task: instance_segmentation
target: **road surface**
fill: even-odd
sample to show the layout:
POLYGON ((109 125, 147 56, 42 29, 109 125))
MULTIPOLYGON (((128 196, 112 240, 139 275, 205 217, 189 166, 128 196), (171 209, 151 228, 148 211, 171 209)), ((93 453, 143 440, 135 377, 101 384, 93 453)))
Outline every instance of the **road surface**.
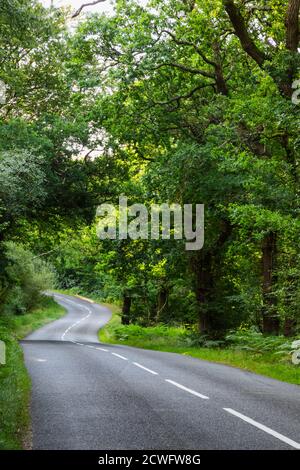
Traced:
POLYGON ((94 449, 98 450, 121 449, 184 449, 204 450, 209 449, 300 449, 300 387, 291 385, 227 366, 211 363, 182 355, 145 350, 119 345, 109 345, 98 343, 97 332, 111 317, 110 311, 103 306, 70 296, 58 294, 54 297, 68 311, 64 317, 43 327, 31 334, 22 342, 26 364, 32 379, 32 401, 31 405, 33 440, 33 449, 94 449))

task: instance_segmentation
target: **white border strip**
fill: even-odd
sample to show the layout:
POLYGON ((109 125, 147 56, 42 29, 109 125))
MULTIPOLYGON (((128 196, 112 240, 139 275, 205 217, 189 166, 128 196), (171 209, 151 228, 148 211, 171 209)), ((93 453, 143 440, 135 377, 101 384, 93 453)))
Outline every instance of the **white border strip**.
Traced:
POLYGON ((140 364, 136 362, 133 362, 134 365, 154 375, 158 375, 158 373, 152 370, 147 368, 140 364))
POLYGON ((222 408, 229 413, 238 417, 244 421, 271 435, 291 446, 299 450, 300 448, 300 444, 285 436, 279 433, 264 425, 259 423, 252 419, 232 409, 228 408, 222 408))
POLYGON ((200 398, 205 399, 209 399, 209 397, 201 394, 182 385, 178 383, 168 379, 165 379, 165 381, 183 390, 200 398))

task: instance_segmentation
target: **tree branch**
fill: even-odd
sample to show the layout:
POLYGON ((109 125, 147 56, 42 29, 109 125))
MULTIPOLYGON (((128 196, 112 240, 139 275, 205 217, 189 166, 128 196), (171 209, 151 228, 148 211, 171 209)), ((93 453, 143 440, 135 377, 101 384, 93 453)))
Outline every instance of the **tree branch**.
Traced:
POLYGON ((179 102, 183 99, 187 99, 191 98, 198 90, 208 87, 213 86, 215 85, 212 83, 208 84, 203 84, 199 85, 194 88, 189 92, 183 95, 180 95, 173 97, 166 101, 156 102, 153 103, 156 105, 166 105, 170 104, 174 102, 179 102))
POLYGON ((288 6, 286 14, 285 22, 286 30, 286 46, 290 51, 297 52, 299 41, 299 20, 300 0, 290 0, 288 6))
POLYGON ((245 21, 239 9, 235 4, 234 0, 223 0, 224 7, 229 17, 233 27, 236 35, 239 39, 242 46, 245 52, 254 59, 257 64, 261 67, 267 58, 263 51, 260 50, 256 45, 254 41, 251 37, 248 31, 246 26, 245 21))
POLYGON ((155 70, 159 69, 165 66, 168 66, 180 69, 180 70, 191 73, 192 74, 198 74, 208 78, 214 78, 214 74, 206 71, 189 67, 181 64, 175 63, 169 62, 171 63, 164 63, 160 64, 153 69, 155 70))
POLYGON ((206 57, 198 46, 192 42, 189 41, 176 38, 176 37, 171 31, 167 30, 163 30, 160 32, 168 34, 177 45, 184 45, 193 47, 196 51, 206 63, 214 67, 216 64, 216 63, 206 57))
POLYGON ((137 156, 143 160, 153 162, 154 160, 153 158, 149 157, 145 157, 143 153, 141 151, 135 143, 134 145, 134 149, 137 155, 137 156))
POLYGON ((102 2, 107 1, 105 0, 95 0, 81 5, 75 12, 71 17, 72 18, 74 18, 80 15, 81 11, 86 7, 91 6, 93 6, 102 2))
MULTIPOLYGON (((215 58, 216 56, 216 61, 207 58, 200 48, 192 42, 187 40, 179 39, 175 36, 175 34, 168 30, 162 30, 161 33, 165 33, 169 35, 172 39, 175 44, 180 45, 189 46, 193 47, 203 60, 207 64, 213 67, 215 72, 210 74, 210 78, 216 77, 215 78, 218 92, 222 94, 227 95, 228 91, 226 83, 223 74, 222 65, 220 59, 219 48, 218 44, 214 43, 212 48, 214 52, 215 58)), ((204 73, 205 71, 202 70, 198 72, 203 76, 208 76, 209 72, 204 73)), ((194 71, 197 69, 193 69, 193 71, 189 70, 192 73, 198 73, 194 71)))

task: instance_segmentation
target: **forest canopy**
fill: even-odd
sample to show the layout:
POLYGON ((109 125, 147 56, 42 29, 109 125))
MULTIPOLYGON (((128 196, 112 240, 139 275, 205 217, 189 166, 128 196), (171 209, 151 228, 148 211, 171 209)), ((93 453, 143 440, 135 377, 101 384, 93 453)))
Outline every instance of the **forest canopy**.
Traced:
POLYGON ((299 85, 299 0, 153 0, 142 6, 137 0, 117 0, 113 15, 85 13, 85 9, 75 12, 62 8, 44 8, 37 0, 2 0, 0 6, 0 80, 5 86, 5 98, 0 105, 0 300, 6 311, 17 313, 31 307, 28 297, 36 295, 31 283, 23 282, 27 265, 33 280, 42 272, 41 289, 47 288, 56 273, 58 287, 98 296, 103 299, 122 302, 122 322, 147 326, 157 324, 196 325, 200 332, 215 337, 241 325, 254 326, 264 333, 294 335, 299 329, 300 276, 299 229, 299 126, 300 122, 299 85), (96 208, 103 203, 118 204, 119 195, 126 195, 130 204, 205 204, 205 240, 202 250, 186 251, 183 240, 99 240, 96 233, 96 208), (18 296, 11 295, 17 285, 18 296))

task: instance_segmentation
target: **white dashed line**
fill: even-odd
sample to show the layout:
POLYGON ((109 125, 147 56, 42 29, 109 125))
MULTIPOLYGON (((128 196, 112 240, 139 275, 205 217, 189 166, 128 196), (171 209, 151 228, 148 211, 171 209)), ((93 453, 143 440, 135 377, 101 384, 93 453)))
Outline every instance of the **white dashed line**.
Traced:
MULTIPOLYGON (((68 303, 70 303, 76 306, 76 307, 80 307, 88 311, 88 315, 87 315, 68 327, 64 332, 61 337, 61 338, 64 342, 65 339, 65 335, 73 328, 83 321, 89 318, 92 313, 91 309, 85 306, 73 301, 69 299, 61 298, 63 297, 55 296, 68 303)), ((77 345, 84 346, 88 347, 92 349, 96 349, 100 350, 104 352, 108 352, 108 350, 104 348, 88 345, 75 341, 71 340, 69 341, 77 345)), ((125 360, 128 360, 122 356, 115 354, 116 355, 121 358, 125 360)))
POLYGON ((110 353, 113 355, 119 358, 127 361, 128 359, 127 358, 116 353, 110 353))
MULTIPOLYGON (((257 428, 289 445, 294 448, 300 450, 300 443, 295 441, 248 417, 232 409, 228 408, 223 408, 224 410, 257 428)), ((54 296, 65 302, 73 304, 77 307, 82 308, 88 311, 87 315, 74 323, 65 330, 61 337, 62 340, 65 341, 65 335, 73 328, 85 320, 89 318, 92 313, 92 311, 87 307, 64 297, 54 296)), ((203 399, 209 399, 209 397, 199 393, 180 384, 176 382, 169 379, 165 379, 165 381, 186 392, 203 399)), ((85 346, 105 352, 109 352, 109 350, 101 347, 97 347, 85 344, 70 340, 70 342, 81 346, 85 346)), ((159 375, 158 373, 136 362, 132 362, 132 364, 144 370, 153 375, 159 375)), ((127 358, 119 354, 112 352, 111 354, 123 360, 128 361, 127 358)), ((41 362, 45 360, 39 358, 34 360, 41 362)))
POLYGON ((158 373, 147 368, 140 364, 136 362, 133 362, 134 365, 154 375, 158 375, 158 373))
POLYGON ((258 422, 232 409, 228 408, 222 408, 229 413, 238 417, 244 421, 271 435, 291 446, 299 450, 300 448, 300 443, 298 443, 285 436, 258 422))
POLYGON ((165 379, 165 381, 183 390, 200 398, 204 399, 208 399, 210 398, 197 392, 182 385, 178 383, 168 379, 165 379))
MULTIPOLYGON (((92 311, 91 309, 87 307, 74 302, 68 299, 69 300, 64 299, 65 302, 74 304, 75 305, 78 307, 78 306, 88 311, 90 313, 84 317, 77 321, 73 324, 68 327, 61 336, 61 340, 64 341, 65 341, 65 335, 72 329, 83 321, 89 318, 92 313, 92 311)), ((74 344, 74 341, 70 341, 73 342, 74 344)))

